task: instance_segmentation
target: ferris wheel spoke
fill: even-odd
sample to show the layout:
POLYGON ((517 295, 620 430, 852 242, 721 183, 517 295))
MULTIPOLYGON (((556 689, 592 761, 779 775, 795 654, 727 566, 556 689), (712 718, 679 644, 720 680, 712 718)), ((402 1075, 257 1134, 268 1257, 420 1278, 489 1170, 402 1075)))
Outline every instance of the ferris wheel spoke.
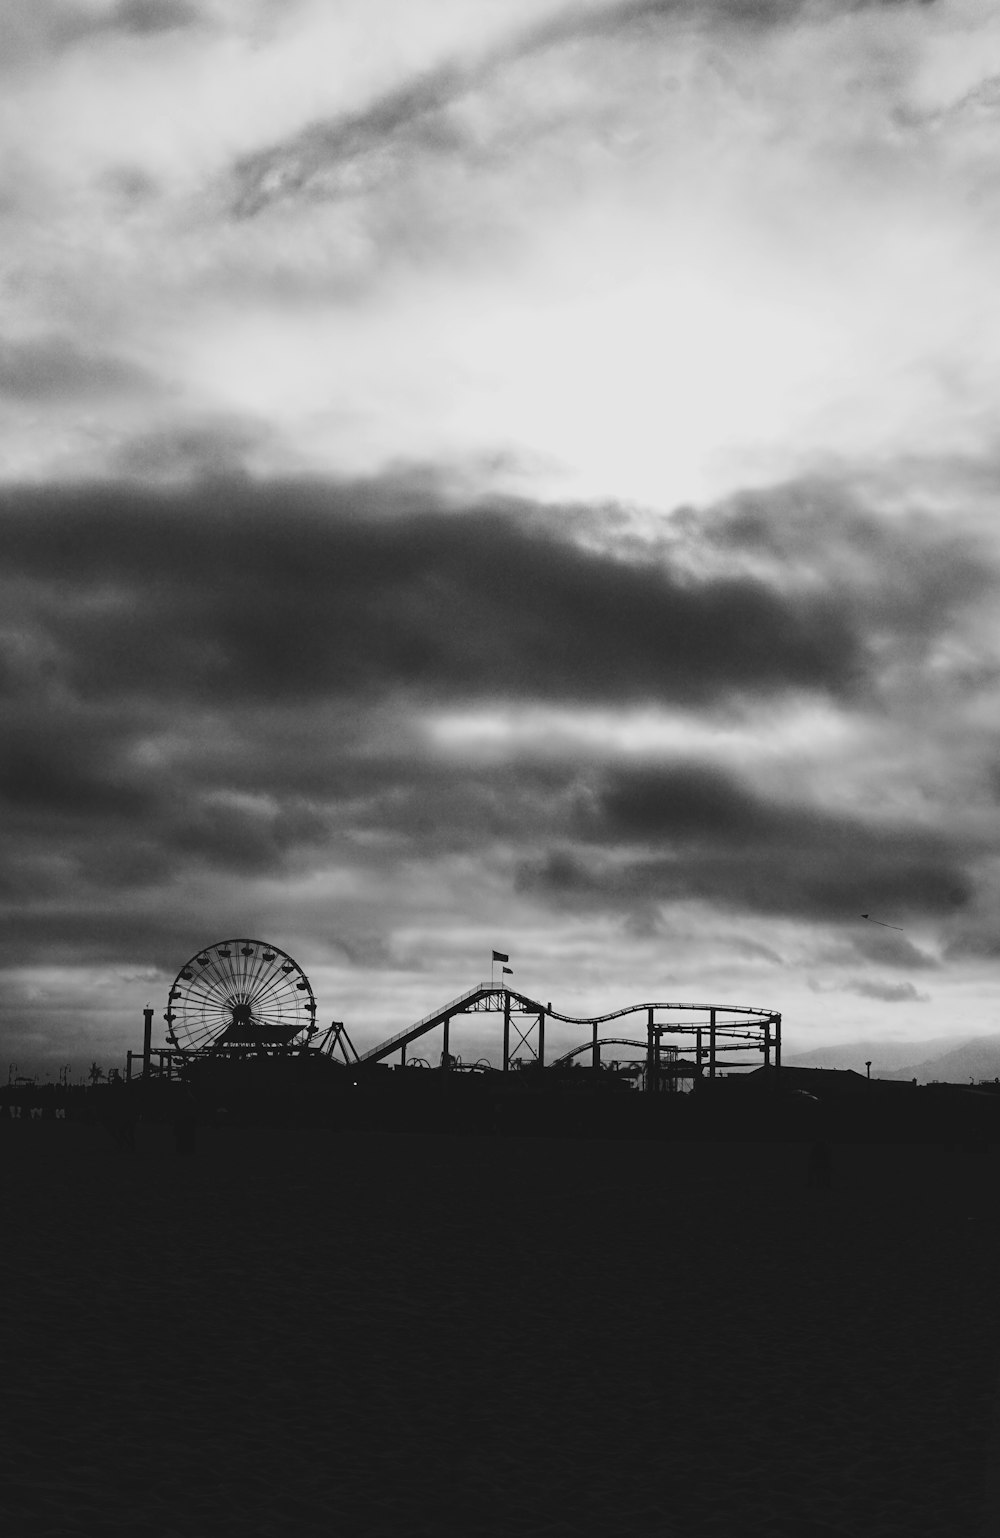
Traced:
POLYGON ((267 1008, 272 1000, 282 997, 289 984, 291 974, 286 975, 279 969, 275 974, 268 978, 266 984, 259 989, 253 1001, 258 1008, 267 1008))
POLYGON ((221 991, 216 984, 200 979, 198 987, 191 990, 190 999, 192 1006, 201 1008, 218 1007, 221 991))
POLYGON ((255 1009, 260 1008, 270 995, 276 985, 273 975, 269 972, 256 980, 253 989, 248 994, 248 1001, 255 1009))
POLYGON ((192 1028, 223 1029, 227 1021, 227 1015, 216 1008, 188 1011, 186 1016, 192 1028))
POLYGON ((230 989, 238 989, 239 985, 238 968, 234 963, 232 948, 235 942, 226 943, 226 948, 231 953, 227 956, 219 958, 223 961, 223 973, 228 979, 230 989))
POLYGON ((200 1043, 202 1039, 210 1038, 213 1033, 210 1022, 186 1020, 183 1027, 186 1042, 196 1045, 200 1043))
POLYGON ((244 955, 245 949, 252 949, 245 939, 239 946, 238 956, 234 950, 234 962, 238 971, 241 1000, 246 1000, 249 990, 249 979, 251 972, 250 962, 251 958, 244 955))
POLYGON ((212 996, 224 990, 224 983, 220 969, 214 956, 206 968, 200 973, 199 981, 208 995, 212 996))
POLYGON ((258 991, 254 1001, 257 1007, 261 1009, 269 1008, 274 1001, 282 999, 295 986, 293 980, 296 974, 293 963, 293 970, 286 974, 280 967, 268 978, 266 982, 258 991))
POLYGON ((262 1023, 271 1026, 286 1026, 296 1019, 294 1010, 288 1009, 268 1009, 257 1017, 262 1023))
POLYGON ((247 987, 248 1001, 252 1003, 262 978, 266 977, 270 964, 263 959, 266 947, 258 947, 255 954, 253 968, 249 975, 247 987))

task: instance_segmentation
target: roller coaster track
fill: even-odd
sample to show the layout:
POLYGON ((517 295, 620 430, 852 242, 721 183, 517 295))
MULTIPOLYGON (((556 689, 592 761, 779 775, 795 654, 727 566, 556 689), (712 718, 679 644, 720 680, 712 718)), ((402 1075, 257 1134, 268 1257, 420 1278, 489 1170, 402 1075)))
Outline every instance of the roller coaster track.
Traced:
MULTIPOLYGON (((503 1011, 507 1007, 513 1013, 544 1015, 546 1019, 592 1027, 631 1014, 661 1010, 688 1011, 715 1017, 719 1025, 731 1029, 739 1024, 739 1020, 722 1021, 718 1017, 729 1015, 762 1021, 776 1021, 780 1018, 777 1012, 750 1006, 681 1002, 649 1001, 630 1005, 608 1013, 589 1017, 570 1016, 510 989, 493 984, 480 983, 435 1011, 359 1056, 358 1063, 375 1063, 459 1014, 489 1010, 503 1011)), ((696 1027, 690 1023, 671 1026, 658 1024, 657 1031, 689 1034, 696 1027)))
POLYGON ((601 1037, 597 1042, 587 1041, 565 1052, 553 1060, 550 1066, 555 1067, 563 1066, 569 1062, 576 1056, 593 1050, 595 1044, 600 1048, 612 1045, 623 1045, 639 1049, 645 1053, 648 1045, 647 1041, 635 1039, 612 1037, 601 1037))
POLYGON ((419 1021, 359 1056, 358 1063, 375 1062, 412 1041, 456 1014, 463 1013, 482 999, 486 993, 501 991, 482 984, 477 985, 419 1021))

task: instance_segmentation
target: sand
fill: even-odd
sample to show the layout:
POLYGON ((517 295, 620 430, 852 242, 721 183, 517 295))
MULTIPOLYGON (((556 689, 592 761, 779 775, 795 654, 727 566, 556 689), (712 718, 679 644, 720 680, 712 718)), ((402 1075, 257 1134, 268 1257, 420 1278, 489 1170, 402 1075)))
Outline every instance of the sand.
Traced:
POLYGON ((168 1128, 140 1125, 134 1155, 116 1146, 102 1128, 65 1122, 1 1123, 3 1239, 2 1399, 9 1432, 0 1449, 0 1525, 11 1535, 97 1533, 207 1538, 230 1534, 567 1535, 747 1535, 956 1537, 990 1532, 985 1475, 997 1436, 999 1152, 836 1148, 831 1191, 806 1189, 806 1147, 203 1130, 196 1153, 178 1157, 168 1128))

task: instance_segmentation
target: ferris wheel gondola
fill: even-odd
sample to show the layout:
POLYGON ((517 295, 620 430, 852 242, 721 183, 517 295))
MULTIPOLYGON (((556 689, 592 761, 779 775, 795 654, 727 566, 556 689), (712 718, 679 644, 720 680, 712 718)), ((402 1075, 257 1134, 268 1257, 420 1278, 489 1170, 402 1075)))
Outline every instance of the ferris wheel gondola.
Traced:
POLYGON ((227 1051, 245 1053, 303 1045, 315 1034, 316 1004, 308 978, 296 962, 279 947, 255 939, 231 939, 199 950, 179 971, 170 990, 165 1015, 169 1046, 184 1052, 227 1051))

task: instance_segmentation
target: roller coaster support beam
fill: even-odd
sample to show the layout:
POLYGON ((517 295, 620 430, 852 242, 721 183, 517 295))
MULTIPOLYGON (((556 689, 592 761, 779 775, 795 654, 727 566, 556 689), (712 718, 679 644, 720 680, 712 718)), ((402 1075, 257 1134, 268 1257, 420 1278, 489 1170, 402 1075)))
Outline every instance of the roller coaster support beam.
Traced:
POLYGON ((143 1043, 143 1078, 147 1083, 150 1077, 151 1057, 151 1043, 152 1023, 154 1011, 150 1005, 143 1009, 144 1022, 143 1043))
POLYGON ((647 1042, 646 1065, 646 1092, 654 1092, 657 1087, 657 1078, 658 1038, 656 1034, 654 1025, 655 1013, 654 1006, 649 1006, 647 1013, 647 1042))
POLYGON ((600 1068, 601 1062, 600 1049, 598 1035, 599 1030, 598 1023, 595 1021, 592 1028, 592 1068, 596 1070, 600 1068))
MULTIPOLYGON (((540 1009, 538 1014, 537 1033, 537 1039, 538 1045, 537 1054, 538 1066, 544 1069, 545 1035, 545 1027, 546 1009, 540 1009)), ((551 1011, 551 1003, 549 1003, 546 1008, 551 1011)))
POLYGON ((447 1070, 450 1066, 450 1055, 449 1051, 450 1031, 450 1016, 445 1016, 443 1023, 443 1034, 442 1057, 441 1061, 442 1067, 447 1070))
POLYGON ((699 1027, 696 1032, 696 1069, 698 1081, 701 1079, 703 1068, 703 1029, 699 1027))
POLYGON ((716 1076, 716 1010, 712 1007, 709 1012, 710 1017, 709 1032, 710 1045, 709 1050, 709 1076, 713 1081, 716 1076))
POLYGON ((781 1014, 776 1014, 773 1018, 775 1030, 774 1039, 774 1065, 776 1078, 780 1078, 781 1060, 781 1014))
POLYGON ((771 1060, 771 1023, 768 1019, 764 1024, 763 1052, 764 1054, 764 1066, 766 1070, 770 1070, 771 1060))
POLYGON ((509 1072, 510 1064, 510 993, 506 988, 504 992, 503 1025, 502 1070, 505 1073, 509 1072))

